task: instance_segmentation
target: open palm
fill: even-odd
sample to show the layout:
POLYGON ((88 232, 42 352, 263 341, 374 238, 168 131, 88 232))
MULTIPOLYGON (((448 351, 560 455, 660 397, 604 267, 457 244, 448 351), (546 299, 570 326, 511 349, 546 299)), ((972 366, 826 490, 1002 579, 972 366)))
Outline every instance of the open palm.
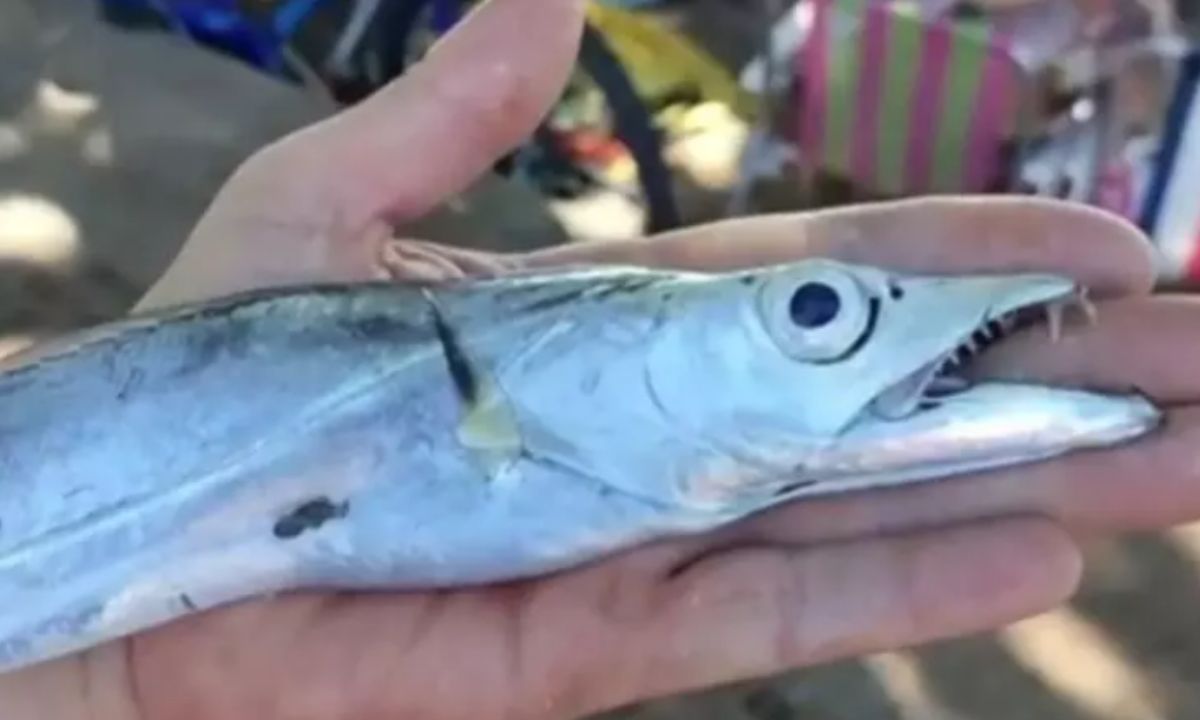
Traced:
POLYGON ((0 704, 7 719, 228 720, 423 718, 569 718, 645 698, 995 627, 1058 604, 1074 591, 1081 568, 1071 533, 1158 527, 1200 516, 1196 455, 1200 442, 1200 378, 1187 368, 1200 350, 1200 307, 1185 299, 1150 298, 1151 270, 1142 239, 1125 225, 1087 210, 1024 200, 932 200, 801 215, 781 215, 706 226, 648 240, 559 248, 521 256, 488 255, 392 237, 393 224, 417 217, 472 182, 530 130, 559 91, 570 69, 582 21, 582 0, 491 0, 411 74, 363 105, 261 151, 231 178, 173 265, 140 305, 145 308, 265 286, 334 279, 440 278, 577 262, 614 262, 697 268, 726 268, 821 255, 914 271, 1052 270, 1078 277, 1103 298, 1099 327, 1071 327, 1059 344, 1033 333, 1015 337, 983 361, 980 371, 1111 388, 1139 387, 1173 409, 1167 432, 1139 445, 943 483, 779 508, 713 535, 646 547, 554 578, 481 590, 396 594, 298 593, 217 610, 87 653, 0 678, 0 704))

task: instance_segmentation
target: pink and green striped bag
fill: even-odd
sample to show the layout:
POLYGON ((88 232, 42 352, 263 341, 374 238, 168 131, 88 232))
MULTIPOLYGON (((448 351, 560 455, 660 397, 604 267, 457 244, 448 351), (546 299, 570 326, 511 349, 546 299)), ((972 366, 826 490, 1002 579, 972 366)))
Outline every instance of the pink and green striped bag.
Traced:
POLYGON ((814 0, 814 20, 807 44, 798 57, 800 74, 805 78, 800 143, 806 164, 851 180, 860 188, 884 196, 992 191, 1002 186, 1008 173, 1005 149, 1017 126, 1027 74, 1011 56, 1009 36, 985 19, 924 18, 913 4, 871 0, 814 0))

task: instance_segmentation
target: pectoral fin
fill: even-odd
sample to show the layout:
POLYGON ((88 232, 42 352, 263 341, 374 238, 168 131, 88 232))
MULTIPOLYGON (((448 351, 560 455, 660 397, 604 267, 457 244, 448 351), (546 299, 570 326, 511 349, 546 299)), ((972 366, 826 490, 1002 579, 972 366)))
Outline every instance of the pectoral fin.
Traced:
POLYGON ((486 382, 474 406, 469 407, 458 429, 458 437, 463 446, 476 452, 484 463, 490 477, 497 479, 516 462, 522 453, 523 444, 515 416, 508 400, 494 383, 486 382))
POLYGON ((522 455, 523 445, 515 412, 496 380, 471 361, 432 294, 427 291, 426 295, 432 309, 435 329, 441 345, 451 379, 464 407, 464 413, 457 430, 458 442, 478 456, 489 479, 498 480, 522 455))

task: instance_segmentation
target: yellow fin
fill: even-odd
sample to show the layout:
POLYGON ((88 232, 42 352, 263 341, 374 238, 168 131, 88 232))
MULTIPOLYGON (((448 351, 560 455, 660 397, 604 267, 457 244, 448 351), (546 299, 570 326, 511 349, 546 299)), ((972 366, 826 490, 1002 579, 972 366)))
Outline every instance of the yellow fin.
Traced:
POLYGON ((477 401, 468 409, 458 428, 457 434, 459 443, 479 456, 489 477, 496 479, 519 459, 523 446, 515 414, 507 398, 496 384, 489 379, 481 383, 477 401))

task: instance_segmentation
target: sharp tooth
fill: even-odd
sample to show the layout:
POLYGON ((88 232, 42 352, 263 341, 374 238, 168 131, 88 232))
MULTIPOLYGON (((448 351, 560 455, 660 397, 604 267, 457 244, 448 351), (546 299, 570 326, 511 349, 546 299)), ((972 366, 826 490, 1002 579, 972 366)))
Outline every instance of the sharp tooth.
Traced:
POLYGON ((1095 306, 1088 297, 1088 292, 1085 287, 1078 294, 1075 300, 1075 305, 1079 307, 1089 325, 1096 325, 1098 322, 1098 314, 1095 306))
POLYGON ((1016 327, 1018 320, 1018 316, 1015 311, 1006 314, 1000 318, 1000 326, 1005 333, 1012 331, 1016 327))
POLYGON ((1064 304, 1055 302, 1045 306, 1049 328, 1050 338, 1052 342, 1056 342, 1062 338, 1062 328, 1064 312, 1064 304))
POLYGON ((973 334, 971 340, 976 349, 986 346, 991 339, 991 338, 986 329, 980 329, 973 334))
POLYGON ((936 368, 929 366, 893 386, 880 395, 871 406, 877 415, 890 419, 900 419, 908 416, 917 410, 920 404, 924 399, 927 388, 934 382, 936 375, 936 368))

